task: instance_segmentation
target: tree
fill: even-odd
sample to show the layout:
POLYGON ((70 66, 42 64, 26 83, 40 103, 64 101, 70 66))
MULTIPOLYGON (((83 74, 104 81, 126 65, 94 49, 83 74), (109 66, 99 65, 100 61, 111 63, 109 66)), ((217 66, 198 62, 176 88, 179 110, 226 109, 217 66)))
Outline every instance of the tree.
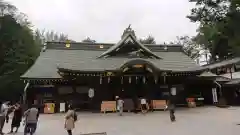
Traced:
POLYGON ((60 34, 56 32, 52 31, 46 31, 48 32, 43 32, 43 36, 45 41, 51 41, 64 42, 68 40, 68 35, 62 34, 63 33, 60 34))
POLYGON ((188 16, 189 19, 194 22, 199 22, 200 24, 198 31, 198 35, 196 36, 195 40, 204 46, 204 47, 208 48, 212 56, 212 60, 214 61, 217 59, 215 58, 224 59, 234 56, 240 56, 240 38, 239 40, 240 34, 240 25, 239 27, 240 19, 240 1, 238 0, 190 0, 190 2, 194 2, 196 3, 196 7, 191 10, 191 15, 188 16))
POLYGON ((36 41, 37 40, 39 43, 44 44, 44 42, 50 41, 59 42, 67 42, 65 41, 70 40, 71 42, 75 42, 74 41, 69 39, 68 36, 68 35, 61 33, 60 34, 56 32, 52 31, 48 31, 36 29, 34 33, 34 37, 36 41))
POLYGON ((29 26, 21 23, 22 21, 17 20, 17 12, 9 14, 14 10, 7 9, 5 5, 9 6, 9 4, 1 2, 1 7, 0 26, 0 63, 0 99, 9 98, 16 98, 21 95, 22 90, 23 92, 24 83, 20 80, 20 76, 32 65, 39 54, 40 49, 34 40, 32 31, 29 26))
POLYGON ((141 39, 139 41, 140 43, 145 44, 156 44, 155 38, 154 37, 149 35, 147 38, 141 39))
POLYGON ((15 6, 8 3, 2 0, 0 0, 0 16, 3 16, 9 14, 7 15, 12 15, 12 16, 16 13, 17 9, 15 6))
POLYGON ((201 47, 202 46, 198 44, 194 41, 194 37, 184 36, 178 36, 176 40, 177 41, 172 42, 172 44, 178 44, 183 46, 183 51, 190 57, 194 59, 198 57, 199 57, 200 53, 201 52, 205 49, 201 47))
POLYGON ((95 43, 97 42, 89 37, 85 38, 87 39, 82 40, 82 42, 87 43, 95 43))

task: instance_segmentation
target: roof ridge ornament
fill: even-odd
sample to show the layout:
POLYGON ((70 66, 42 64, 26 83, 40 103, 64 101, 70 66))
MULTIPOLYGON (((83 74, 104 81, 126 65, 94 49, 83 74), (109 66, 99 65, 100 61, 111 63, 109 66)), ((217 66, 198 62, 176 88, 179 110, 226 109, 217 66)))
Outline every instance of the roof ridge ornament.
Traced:
MULTIPOLYGON (((99 56, 97 57, 100 58, 105 58, 110 56, 114 56, 118 53, 121 53, 126 52, 124 53, 129 54, 129 52, 138 51, 139 51, 139 49, 143 50, 139 52, 143 53, 143 56, 148 56, 146 57, 152 58, 161 59, 160 57, 155 54, 148 48, 139 42, 136 37, 135 34, 134 29, 133 31, 130 24, 124 31, 122 37, 122 39, 116 44, 111 47, 106 51, 99 56), (127 46, 131 48, 129 49, 123 49, 123 52, 119 51, 123 48, 127 46)), ((137 56, 140 57, 142 56, 137 56)))
POLYGON ((65 48, 66 46, 66 48, 70 48, 71 46, 71 41, 70 40, 66 40, 65 48))
POLYGON ((129 24, 129 25, 124 31, 121 37, 122 40, 126 35, 131 34, 132 34, 133 37, 136 38, 135 31, 131 28, 131 24, 129 24))

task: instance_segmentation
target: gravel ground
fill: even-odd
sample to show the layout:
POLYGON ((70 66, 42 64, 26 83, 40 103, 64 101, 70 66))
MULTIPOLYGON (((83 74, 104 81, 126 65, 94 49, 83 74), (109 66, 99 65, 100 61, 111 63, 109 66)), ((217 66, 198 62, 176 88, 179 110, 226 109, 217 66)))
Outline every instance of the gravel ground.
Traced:
MULTIPOLYGON (((77 135, 89 133, 107 132, 107 135, 215 135, 213 134, 222 135, 235 135, 239 134, 240 130, 240 121, 240 107, 221 108, 211 107, 199 107, 201 108, 187 109, 180 109, 176 111, 176 122, 172 123, 170 121, 168 112, 159 111, 157 112, 152 112, 145 115, 140 114, 126 113, 121 117, 116 114, 112 113, 105 114, 97 113, 78 113, 78 120, 76 124, 76 127, 73 132, 73 135, 77 135)), ((67 135, 67 134, 63 127, 64 123, 64 114, 47 114, 45 115, 41 115, 36 135, 67 135)), ((4 128, 5 133, 10 130, 10 124, 7 124, 4 128)), ((23 135, 23 127, 20 127, 18 135, 23 135)))

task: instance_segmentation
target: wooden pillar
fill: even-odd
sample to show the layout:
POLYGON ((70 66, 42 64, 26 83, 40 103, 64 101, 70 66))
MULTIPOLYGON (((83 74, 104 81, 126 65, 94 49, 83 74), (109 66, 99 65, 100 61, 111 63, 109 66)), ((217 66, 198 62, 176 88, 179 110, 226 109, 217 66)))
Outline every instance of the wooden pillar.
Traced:
POLYGON ((232 67, 230 67, 230 77, 232 80, 232 69, 231 71, 232 67))
POLYGON ((26 103, 27 99, 27 90, 30 84, 31 83, 27 81, 24 89, 23 98, 23 104, 26 105, 27 101, 26 103))

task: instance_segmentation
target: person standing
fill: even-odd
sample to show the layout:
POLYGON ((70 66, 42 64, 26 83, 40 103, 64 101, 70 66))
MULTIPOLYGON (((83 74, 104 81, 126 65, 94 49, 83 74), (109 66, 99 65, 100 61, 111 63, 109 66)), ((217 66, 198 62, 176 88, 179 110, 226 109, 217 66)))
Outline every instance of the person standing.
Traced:
POLYGON ((5 122, 9 107, 8 104, 11 102, 6 102, 2 104, 1 103, 0 114, 0 135, 3 135, 4 134, 3 131, 2 132, 5 122))
POLYGON ((75 123, 77 120, 77 115, 72 106, 70 104, 69 107, 65 117, 65 120, 64 127, 67 131, 68 135, 72 135, 72 131, 75 127, 75 123))
POLYGON ((3 105, 1 102, 0 113, 0 134, 3 135, 4 134, 2 130, 5 122, 5 117, 3 105))
POLYGON ((121 117, 123 113, 123 109, 124 101, 120 98, 118 98, 117 101, 117 106, 119 113, 119 114, 121 117))
POLYGON ((119 107, 118 102, 119 96, 115 96, 116 106, 116 111, 119 112, 119 107))
POLYGON ((170 114, 170 118, 171 122, 175 122, 176 121, 175 112, 175 106, 171 100, 168 101, 167 109, 168 109, 170 114))
POLYGON ((141 100, 141 109, 143 114, 147 113, 148 109, 148 105, 146 100, 147 99, 143 98, 141 100))
POLYGON ((170 114, 170 119, 173 123, 174 122, 176 121, 175 112, 175 102, 176 98, 175 100, 176 96, 176 88, 174 87, 172 87, 170 93, 170 95, 168 103, 168 107, 170 114))
POLYGON ((16 103, 14 107, 13 113, 14 111, 14 113, 11 125, 11 129, 10 133, 13 133, 13 129, 16 128, 15 133, 17 133, 20 126, 20 125, 22 118, 23 114, 22 113, 22 109, 19 103, 16 103))
POLYGON ((33 135, 31 134, 35 133, 36 129, 39 116, 39 112, 38 108, 34 105, 32 105, 29 109, 24 112, 25 120, 24 135, 28 135, 26 134, 30 132, 30 135, 33 135))

